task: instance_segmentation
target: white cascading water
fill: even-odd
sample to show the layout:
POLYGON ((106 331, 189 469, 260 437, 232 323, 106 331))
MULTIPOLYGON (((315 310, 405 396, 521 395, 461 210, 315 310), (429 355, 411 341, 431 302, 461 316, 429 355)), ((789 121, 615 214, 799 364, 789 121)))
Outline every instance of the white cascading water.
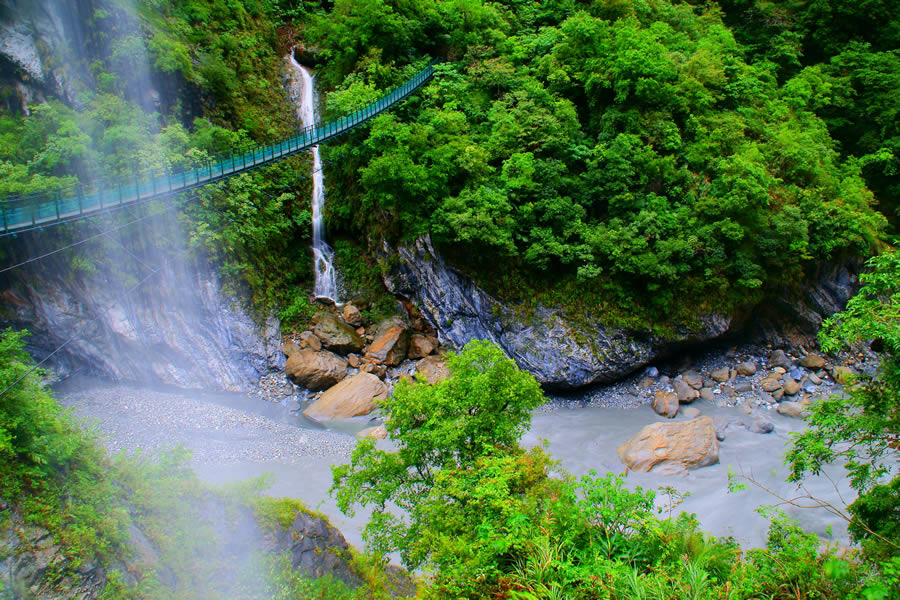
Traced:
MULTIPOLYGON (((338 293, 333 262, 334 251, 325 241, 323 217, 325 196, 321 160, 318 146, 313 146, 311 150, 313 159, 312 180, 312 211, 313 245, 315 276, 315 286, 314 293, 317 298, 326 298, 338 303, 338 293)), ((297 62, 292 51, 290 55, 290 62, 302 78, 302 87, 301 100, 298 110, 298 115, 304 127, 310 127, 316 124, 315 96, 313 76, 309 70, 297 62)))

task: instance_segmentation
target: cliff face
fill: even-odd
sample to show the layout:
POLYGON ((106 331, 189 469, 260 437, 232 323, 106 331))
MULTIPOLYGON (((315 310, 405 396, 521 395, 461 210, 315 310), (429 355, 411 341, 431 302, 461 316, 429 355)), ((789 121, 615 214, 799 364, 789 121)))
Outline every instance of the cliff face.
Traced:
POLYGON ((48 362, 62 377, 77 371, 93 373, 116 380, 158 382, 189 388, 221 389, 235 391, 247 390, 262 376, 284 365, 278 322, 273 316, 259 326, 244 309, 223 294, 215 274, 209 269, 188 273, 178 273, 166 265, 132 293, 126 294, 127 288, 94 278, 68 280, 64 274, 19 282, 3 291, 3 299, 8 311, 0 324, 31 331, 27 349, 40 361, 69 340, 48 362))
POLYGON ((856 278, 847 267, 824 268, 817 281, 797 291, 784 290, 776 305, 739 315, 713 314, 698 316, 698 327, 677 331, 674 337, 662 338, 644 332, 605 327, 599 322, 589 323, 568 318, 560 309, 539 306, 525 314, 491 296, 448 266, 432 246, 428 238, 421 238, 412 245, 383 251, 398 255, 398 266, 385 276, 385 285, 394 293, 413 300, 438 332, 442 342, 459 348, 472 339, 485 339, 497 343, 522 368, 530 371, 545 388, 557 390, 570 390, 596 383, 609 382, 623 377, 661 356, 671 354, 684 347, 736 334, 779 345, 813 345, 819 324, 825 317, 841 309, 855 288, 856 278))
POLYGON ((55 0, 0 0, 0 85, 14 90, 15 94, 5 94, 8 108, 27 111, 27 103, 55 96, 70 104, 76 104, 78 91, 92 88, 92 80, 79 57, 86 53, 88 33, 84 24, 89 23, 94 9, 92 0, 74 0, 63 2, 55 0))

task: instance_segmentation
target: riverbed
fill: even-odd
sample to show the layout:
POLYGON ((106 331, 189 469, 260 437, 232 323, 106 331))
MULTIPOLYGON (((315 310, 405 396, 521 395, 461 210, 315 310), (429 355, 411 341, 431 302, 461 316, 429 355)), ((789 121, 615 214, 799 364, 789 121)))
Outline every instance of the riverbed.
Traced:
MULTIPOLYGON (((246 394, 202 392, 169 387, 143 387, 79 377, 56 386, 61 403, 98 430, 109 452, 153 451, 180 444, 192 452, 192 466, 202 479, 217 484, 270 474, 268 495, 296 497, 328 516, 354 546, 361 546, 366 514, 347 517, 339 512, 327 492, 331 482, 330 466, 347 462, 355 444, 354 432, 369 424, 369 419, 354 419, 329 430, 301 416, 302 400, 295 395, 274 403, 246 394)), ((754 409, 754 414, 697 399, 693 404, 704 414, 729 421, 720 450, 720 463, 681 474, 627 473, 627 485, 651 488, 670 486, 690 495, 675 509, 696 513, 704 530, 715 536, 732 536, 745 547, 764 545, 768 521, 755 511, 759 506, 780 504, 779 497, 792 498, 808 493, 842 507, 854 498, 839 468, 805 482, 805 491, 785 482, 787 471, 781 461, 791 433, 801 430, 804 422, 777 414, 774 410, 754 409), (728 470, 753 478, 748 490, 735 494, 728 493, 728 470), (742 423, 762 417, 776 425, 773 432, 766 434, 751 433, 742 423)), ((616 408, 555 401, 535 411, 530 431, 522 439, 526 446, 543 443, 566 471, 578 476, 590 471, 624 473, 615 450, 648 423, 665 421, 646 404, 631 408, 616 408)), ((805 528, 831 541, 846 543, 846 527, 823 509, 800 509, 784 505, 785 512, 798 519, 805 528)), ((602 388, 591 393, 595 399, 603 395, 602 388)), ((658 503, 664 507, 667 498, 661 493, 658 503)))

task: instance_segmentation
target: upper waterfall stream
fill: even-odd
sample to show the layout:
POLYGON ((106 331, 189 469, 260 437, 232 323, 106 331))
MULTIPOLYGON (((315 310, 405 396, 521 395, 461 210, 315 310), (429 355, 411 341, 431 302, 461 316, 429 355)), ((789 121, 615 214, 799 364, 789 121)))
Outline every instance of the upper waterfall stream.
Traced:
MULTIPOLYGON (((321 160, 318 146, 312 146, 311 151, 313 160, 312 177, 312 211, 313 245, 315 276, 315 286, 314 293, 317 298, 327 298, 338 304, 339 299, 333 262, 333 249, 326 243, 323 218, 325 194, 321 160)), ((313 127, 316 123, 314 76, 310 70, 297 62, 292 51, 289 56, 291 66, 300 76, 300 93, 295 95, 295 101, 298 101, 297 113, 304 127, 313 127)))

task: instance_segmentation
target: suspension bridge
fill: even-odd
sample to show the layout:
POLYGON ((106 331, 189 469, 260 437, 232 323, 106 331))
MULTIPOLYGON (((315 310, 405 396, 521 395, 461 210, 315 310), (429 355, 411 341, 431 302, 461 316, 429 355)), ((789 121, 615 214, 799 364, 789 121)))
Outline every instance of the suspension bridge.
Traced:
POLYGON ((172 195, 215 182, 267 165, 296 154, 348 132, 401 102, 432 78, 437 60, 433 62, 400 86, 363 108, 347 116, 300 130, 296 135, 273 144, 240 148, 226 155, 217 155, 191 168, 175 172, 165 171, 145 172, 138 176, 109 178, 33 194, 10 196, 0 199, 2 218, 0 222, 0 235, 77 219, 137 203, 172 195))

